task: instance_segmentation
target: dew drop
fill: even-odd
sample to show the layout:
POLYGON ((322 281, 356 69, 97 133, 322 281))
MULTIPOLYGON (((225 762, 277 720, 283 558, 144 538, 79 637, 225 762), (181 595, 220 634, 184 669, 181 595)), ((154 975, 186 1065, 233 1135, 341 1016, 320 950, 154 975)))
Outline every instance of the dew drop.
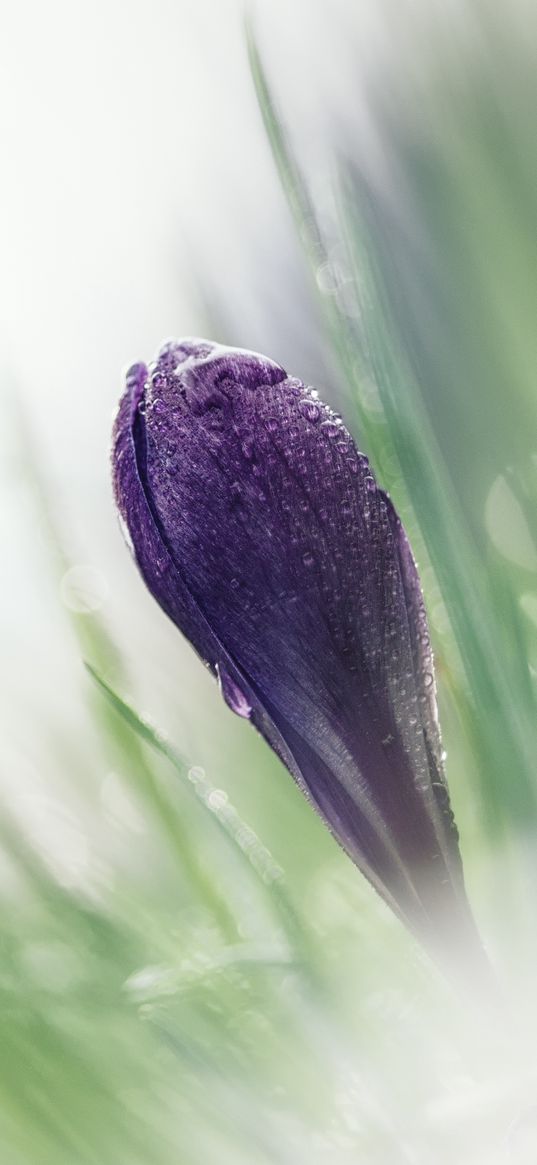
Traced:
POLYGON ((134 546, 128 525, 122 515, 120 513, 118 517, 120 529, 125 542, 130 553, 134 556, 135 551, 134 546))
POLYGON ((240 483, 236 481, 232 483, 230 488, 231 496, 231 502, 233 506, 236 505, 242 501, 242 489, 240 483))
POLYGON ((344 274, 340 264, 325 260, 317 269, 315 277, 320 291, 326 295, 332 295, 336 293, 344 281, 344 274))
POLYGON ((201 785, 205 782, 206 776, 204 768, 198 765, 190 767, 187 774, 189 780, 195 785, 201 785))
POLYGON ((228 801, 228 795, 224 790, 218 789, 214 789, 207 795, 207 805, 214 811, 219 811, 227 805, 228 801))
POLYGON ((312 423, 316 423, 320 420, 321 411, 319 405, 314 401, 306 399, 303 399, 299 405, 301 411, 308 421, 312 423))
POLYGON ((249 719, 252 713, 252 708, 243 692, 229 674, 223 664, 217 663, 216 668, 220 689, 223 697, 227 705, 234 713, 243 718, 249 719))
POLYGON ((302 556, 302 561, 306 567, 311 568, 314 564, 315 560, 314 556, 310 550, 307 550, 302 556))
POLYGON ((62 600, 65 606, 78 614, 87 614, 99 610, 106 601, 108 593, 108 585, 104 576, 101 572, 92 566, 76 565, 67 570, 63 575, 60 586, 60 592, 62 600))
POLYGON ((339 434, 339 427, 334 421, 330 420, 322 421, 321 428, 329 439, 335 439, 339 434))

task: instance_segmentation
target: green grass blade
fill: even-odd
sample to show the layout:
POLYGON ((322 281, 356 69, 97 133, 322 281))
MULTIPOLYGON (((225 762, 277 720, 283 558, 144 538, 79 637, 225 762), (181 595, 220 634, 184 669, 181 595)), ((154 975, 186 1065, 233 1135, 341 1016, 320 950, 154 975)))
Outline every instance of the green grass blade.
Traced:
MULTIPOLYGON (((336 296, 320 297, 328 338, 346 380, 351 400, 357 405, 357 418, 365 445, 381 481, 383 463, 391 458, 401 469, 403 488, 396 472, 393 483, 385 481, 405 519, 409 500, 439 583, 471 690, 477 723, 485 717, 486 725, 476 731, 480 752, 480 772, 486 775, 481 790, 483 809, 490 829, 502 830, 509 819, 524 825, 537 818, 537 788, 534 775, 535 733, 527 714, 527 702, 519 703, 513 695, 512 680, 492 632, 498 615, 491 598, 487 576, 474 548, 440 449, 402 353, 394 347, 395 330, 379 297, 380 283, 359 227, 357 206, 346 187, 343 193, 342 231, 359 296, 360 324, 359 328, 339 309, 336 296), (367 373, 375 379, 383 410, 382 421, 371 415, 363 386, 367 373)), ((327 257, 307 186, 289 146, 273 100, 252 30, 248 27, 248 44, 252 74, 264 123, 282 184, 312 271, 327 257)))
POLYGON ((157 753, 169 761, 181 780, 182 786, 186 793, 203 807, 206 816, 213 822, 214 826, 231 847, 235 856, 250 876, 254 874, 265 895, 268 890, 292 949, 300 950, 303 958, 306 939, 303 928, 286 892, 282 870, 273 860, 268 850, 240 817, 234 808, 227 800, 223 802, 203 771, 197 768, 191 769, 177 749, 144 720, 138 714, 107 682, 90 664, 86 662, 88 672, 110 704, 136 734, 157 753))

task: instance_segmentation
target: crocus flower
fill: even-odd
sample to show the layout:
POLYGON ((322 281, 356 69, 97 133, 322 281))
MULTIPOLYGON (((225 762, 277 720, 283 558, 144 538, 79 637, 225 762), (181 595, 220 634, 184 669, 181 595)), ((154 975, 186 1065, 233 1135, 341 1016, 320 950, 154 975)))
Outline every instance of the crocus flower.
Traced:
POLYGON ((442 944, 437 938, 446 921, 478 948, 464 888, 458 841, 444 774, 429 634, 418 575, 405 533, 389 499, 377 485, 368 462, 340 420, 311 390, 265 356, 195 339, 166 343, 153 365, 136 364, 130 369, 114 428, 113 471, 116 500, 140 570, 151 593, 217 677, 228 707, 257 726, 349 856, 401 919, 434 951, 442 944))

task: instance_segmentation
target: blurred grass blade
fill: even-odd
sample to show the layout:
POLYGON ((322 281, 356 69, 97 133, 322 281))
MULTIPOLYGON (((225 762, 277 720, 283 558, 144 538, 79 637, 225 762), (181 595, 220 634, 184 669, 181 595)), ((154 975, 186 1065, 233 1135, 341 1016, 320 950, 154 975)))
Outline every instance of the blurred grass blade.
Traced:
POLYGON ((443 455, 403 353, 396 347, 397 331, 384 302, 379 299, 381 283, 358 222, 357 195, 355 190, 346 200, 347 218, 352 232, 354 265, 367 292, 362 296, 364 337, 398 461, 438 580, 470 686, 479 735, 481 757, 485 759, 488 778, 482 790, 483 807, 490 824, 501 829, 507 820, 505 810, 520 824, 536 820, 537 790, 535 779, 535 701, 526 664, 521 665, 526 679, 520 684, 521 657, 517 655, 512 666, 495 629, 498 623, 507 637, 516 639, 514 620, 517 607, 505 584, 502 603, 496 602, 487 567, 477 549, 459 501, 443 455))
MULTIPOLYGON (((481 789, 482 806, 489 828, 502 831, 510 819, 526 826, 537 819, 537 790, 534 773, 535 741, 535 705, 529 684, 516 687, 493 631, 499 614, 493 603, 486 572, 474 548, 442 454, 404 356, 395 344, 396 331, 387 313, 373 259, 362 239, 356 188, 344 177, 340 227, 357 293, 358 324, 340 309, 336 296, 319 296, 328 337, 346 380, 351 399, 357 406, 357 416, 365 445, 381 481, 393 491, 398 509, 405 515, 409 498, 444 599, 471 691, 479 746, 479 770, 485 777, 481 789), (383 411, 382 421, 370 411, 363 385, 368 375, 375 380, 383 411), (390 454, 400 468, 404 485, 383 481, 382 464, 390 454)), ((270 91, 252 30, 248 25, 248 44, 252 74, 264 123, 282 184, 314 276, 320 262, 329 261, 308 189, 288 143, 270 91)), ((508 619, 511 603, 500 611, 508 619)))
MULTIPOLYGON (((120 768, 126 767, 137 790, 156 817, 185 875, 198 889, 229 942, 237 940, 238 923, 226 898, 221 894, 217 883, 208 876, 201 866, 185 825, 151 771, 136 735, 124 728, 125 716, 119 719, 109 715, 109 705, 99 701, 94 711, 95 719, 111 755, 117 759, 120 768)), ((47 534, 47 545, 59 580, 71 565, 51 496, 46 476, 42 468, 27 416, 19 406, 17 410, 19 446, 27 480, 31 486, 34 503, 47 534)), ((68 616, 83 655, 90 654, 99 667, 110 670, 116 682, 127 683, 127 669, 121 653, 98 612, 80 614, 68 608, 68 616)))
POLYGON ((211 784, 204 771, 196 767, 191 768, 173 745, 164 738, 137 713, 106 681, 90 664, 86 662, 88 672, 103 694, 115 710, 142 740, 146 742, 157 753, 166 758, 180 777, 184 790, 201 805, 220 833, 231 846, 235 856, 250 874, 255 873, 257 882, 276 907, 280 923, 284 927, 291 949, 303 947, 306 940, 302 926, 285 890, 283 879, 283 872, 251 828, 244 822, 225 796, 211 784))

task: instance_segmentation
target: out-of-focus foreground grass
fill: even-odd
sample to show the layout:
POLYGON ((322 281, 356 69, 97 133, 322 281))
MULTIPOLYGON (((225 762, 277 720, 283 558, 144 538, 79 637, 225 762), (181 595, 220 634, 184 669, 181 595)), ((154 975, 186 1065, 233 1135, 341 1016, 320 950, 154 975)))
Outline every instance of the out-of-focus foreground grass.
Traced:
MULTIPOLYGON (((98 573, 69 562, 36 441, 23 429, 14 470, 25 493, 24 516, 44 534, 38 586, 50 591, 50 617, 57 625, 61 594, 73 634, 69 650, 94 668, 77 690, 75 719, 40 715, 28 704, 27 727, 43 756, 40 772, 6 755, 0 896, 0 1160, 8 1165, 232 1165, 413 1162, 472 1165, 535 1160, 535 1010, 537 829, 535 658, 537 633, 536 456, 537 169, 535 39, 525 35, 522 4, 502 11, 485 3, 442 17, 438 9, 385 3, 383 62, 370 85, 363 47, 356 44, 356 82, 314 167, 256 31, 248 30, 251 68, 262 116, 314 294, 304 305, 293 373, 300 375, 303 350, 321 350, 326 386, 405 518, 420 566, 432 625, 449 778, 472 902, 511 1012, 507 1024, 485 1020, 457 999, 327 835, 278 763, 245 725, 232 723, 192 660, 182 672, 181 715, 163 724, 155 702, 140 710, 136 692, 145 661, 106 619, 98 573), (358 129, 352 100, 368 111, 368 134, 358 129)), ((211 310, 199 330, 218 329, 219 339, 252 344, 229 299, 219 306, 207 286, 211 310)), ((279 312, 286 295, 277 269, 268 273, 279 312)), ((151 601, 139 587, 134 620, 151 601)))

